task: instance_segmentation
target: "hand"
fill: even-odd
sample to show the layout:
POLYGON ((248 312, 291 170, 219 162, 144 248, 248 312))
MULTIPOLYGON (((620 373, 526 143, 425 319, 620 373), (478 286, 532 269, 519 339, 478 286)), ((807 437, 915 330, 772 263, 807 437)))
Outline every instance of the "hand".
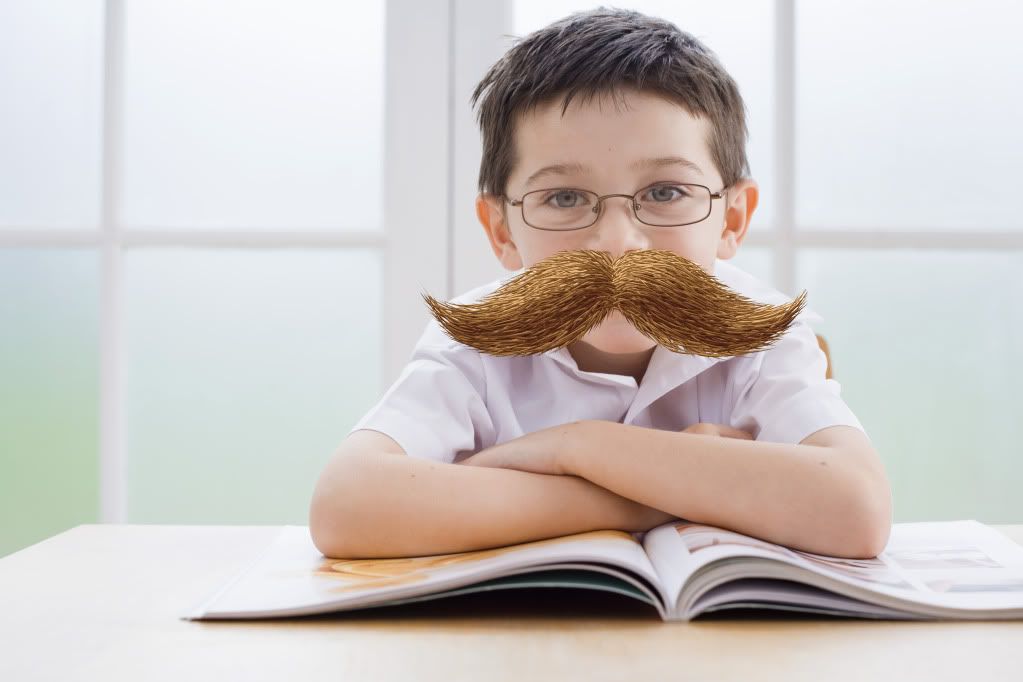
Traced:
POLYGON ((557 475, 573 475, 571 454, 576 443, 575 438, 580 422, 571 423, 542 429, 484 449, 461 461, 462 465, 512 469, 535 473, 557 475))
POLYGON ((751 433, 725 425, 700 422, 692 425, 681 431, 684 433, 692 433, 696 434, 750 440, 754 440, 751 433))

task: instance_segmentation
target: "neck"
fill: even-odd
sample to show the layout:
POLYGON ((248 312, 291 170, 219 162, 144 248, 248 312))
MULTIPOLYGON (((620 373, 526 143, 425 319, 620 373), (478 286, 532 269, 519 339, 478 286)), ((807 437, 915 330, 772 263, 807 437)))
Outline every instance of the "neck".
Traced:
POLYGON ((577 341, 566 347, 581 371, 632 376, 640 383, 657 345, 645 350, 629 353, 612 353, 603 351, 583 341, 577 341))

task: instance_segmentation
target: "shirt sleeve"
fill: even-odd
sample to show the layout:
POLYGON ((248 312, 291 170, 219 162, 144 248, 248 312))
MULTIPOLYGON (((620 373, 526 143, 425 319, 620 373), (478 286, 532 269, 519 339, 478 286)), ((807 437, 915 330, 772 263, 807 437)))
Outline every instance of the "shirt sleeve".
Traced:
POLYGON ((798 319, 772 347, 751 356, 742 365, 743 375, 736 383, 736 394, 730 419, 731 426, 752 433, 756 440, 797 444, 818 430, 835 425, 852 426, 866 432, 859 420, 840 396, 841 386, 836 380, 826 378, 827 357, 817 342, 815 333, 806 321, 798 319))
POLYGON ((486 390, 482 362, 476 350, 460 344, 447 343, 436 321, 431 320, 415 348, 411 358, 398 377, 381 398, 355 425, 349 433, 362 429, 375 430, 390 436, 403 448, 408 456, 450 463, 463 451, 476 452, 487 435, 495 431, 485 401, 486 390))

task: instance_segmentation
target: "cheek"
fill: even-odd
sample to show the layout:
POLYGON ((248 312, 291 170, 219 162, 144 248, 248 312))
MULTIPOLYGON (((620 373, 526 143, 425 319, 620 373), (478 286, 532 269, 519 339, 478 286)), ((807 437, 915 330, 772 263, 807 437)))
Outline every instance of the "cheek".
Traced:
POLYGON ((712 273, 717 251, 718 239, 713 232, 705 230, 695 231, 670 236, 653 241, 650 248, 667 250, 698 264, 706 271, 712 273))
POLYGON ((524 256, 527 267, 563 251, 571 251, 585 248, 581 235, 581 231, 574 231, 561 233, 557 232, 545 232, 534 230, 534 234, 524 243, 520 244, 520 251, 524 256))
MULTIPOLYGON (((717 249, 717 236, 713 232, 705 230, 673 234, 652 234, 649 248, 667 250, 699 264, 707 271, 712 273, 717 249)), ((526 268, 559 252, 588 248, 585 230, 563 232, 545 232, 533 230, 533 234, 528 234, 517 243, 524 260, 526 268)))

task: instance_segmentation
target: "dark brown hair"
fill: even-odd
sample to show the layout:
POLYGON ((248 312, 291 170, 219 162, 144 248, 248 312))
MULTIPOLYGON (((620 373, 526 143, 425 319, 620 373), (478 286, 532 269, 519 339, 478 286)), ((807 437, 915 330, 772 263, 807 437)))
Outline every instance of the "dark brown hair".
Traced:
POLYGON ((620 96, 628 87, 660 95, 684 107, 693 116, 706 117, 711 124, 709 150, 726 186, 750 175, 746 151, 747 130, 745 106, 737 86, 710 49, 673 23, 632 11, 602 8, 575 13, 521 38, 486 74, 472 94, 471 105, 479 105, 477 117, 482 137, 482 157, 479 178, 479 191, 504 196, 509 176, 517 160, 514 142, 516 117, 539 105, 563 98, 562 115, 576 95, 586 101, 600 95, 620 96))

